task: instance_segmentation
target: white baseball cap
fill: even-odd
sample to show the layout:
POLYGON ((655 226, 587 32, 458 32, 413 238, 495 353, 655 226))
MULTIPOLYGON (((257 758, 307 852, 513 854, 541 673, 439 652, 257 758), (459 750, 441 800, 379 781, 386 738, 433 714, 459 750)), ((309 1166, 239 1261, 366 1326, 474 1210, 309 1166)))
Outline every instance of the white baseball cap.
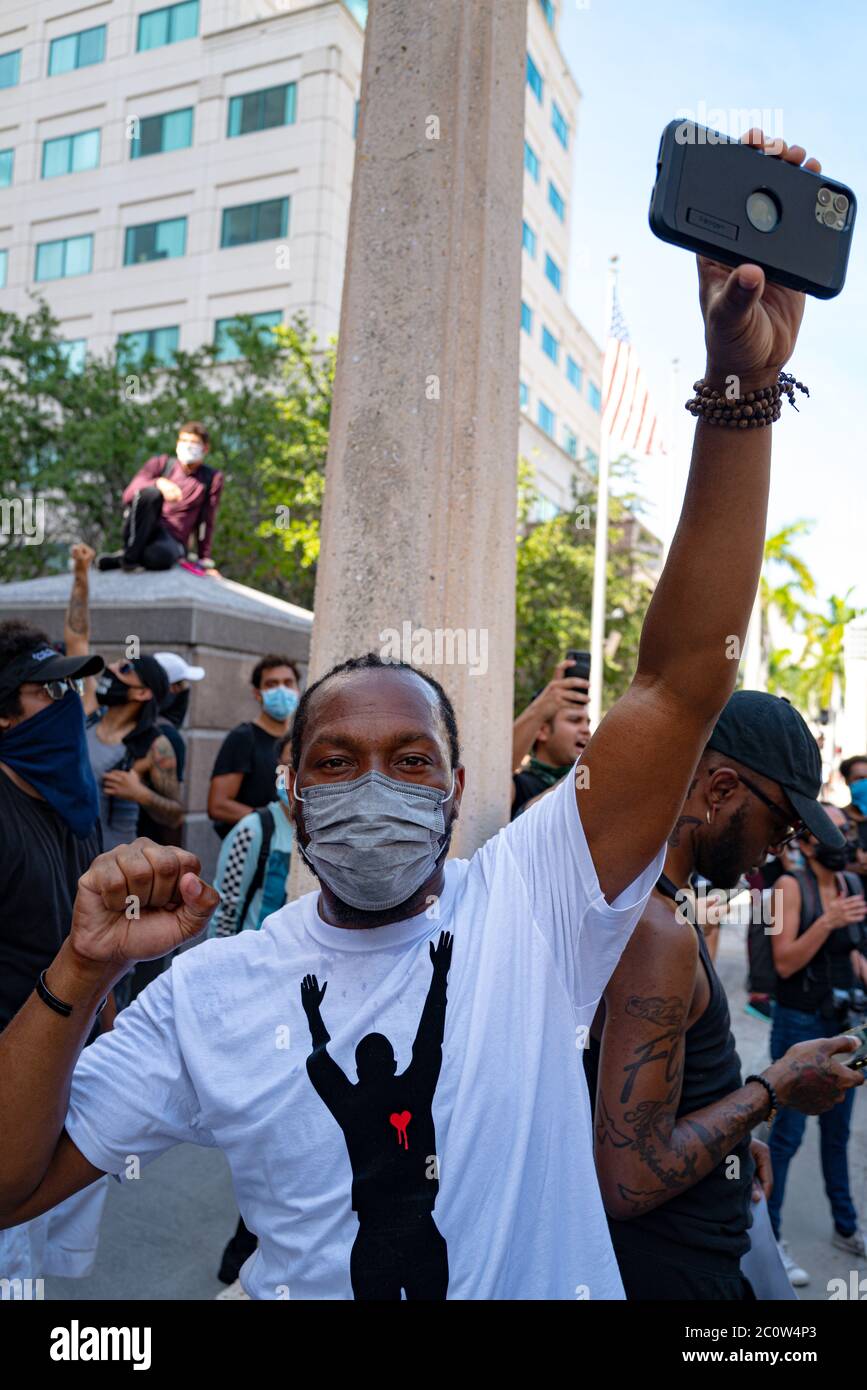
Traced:
POLYGON ((182 680, 195 682, 203 679, 206 673, 203 667, 189 665, 178 653, 168 652, 156 652, 154 657, 164 669, 171 685, 182 680))

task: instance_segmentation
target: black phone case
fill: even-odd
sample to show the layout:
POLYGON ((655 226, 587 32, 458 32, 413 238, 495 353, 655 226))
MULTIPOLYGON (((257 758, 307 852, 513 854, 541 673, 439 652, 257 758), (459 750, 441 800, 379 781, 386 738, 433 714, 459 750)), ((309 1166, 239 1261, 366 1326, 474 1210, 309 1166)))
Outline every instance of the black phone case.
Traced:
POLYGON ((759 264, 770 281, 822 298, 833 298, 843 289, 856 212, 856 197, 850 188, 838 181, 766 155, 762 151, 685 120, 674 120, 665 128, 659 147, 656 182, 651 197, 649 216, 651 229, 658 238, 733 266, 746 262, 759 264), (746 215, 746 198, 758 189, 772 193, 781 214, 774 230, 764 233, 753 226, 746 215), (817 216, 819 190, 826 188, 849 199, 841 231, 827 225, 817 216))

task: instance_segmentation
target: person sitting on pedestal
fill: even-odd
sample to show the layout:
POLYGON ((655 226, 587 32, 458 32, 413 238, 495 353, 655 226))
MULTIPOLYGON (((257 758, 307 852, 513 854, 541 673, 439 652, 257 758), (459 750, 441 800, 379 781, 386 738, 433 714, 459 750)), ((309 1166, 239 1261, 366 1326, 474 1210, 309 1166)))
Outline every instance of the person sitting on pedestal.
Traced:
POLYGON ((212 537, 224 479, 223 473, 208 466, 204 461, 210 447, 210 434, 203 424, 192 420, 180 428, 174 459, 165 454, 149 458, 123 492, 124 513, 123 548, 117 552, 101 555, 96 563, 99 570, 144 568, 150 570, 165 570, 186 556, 191 540, 195 538, 197 563, 209 576, 220 577, 211 557, 212 537))

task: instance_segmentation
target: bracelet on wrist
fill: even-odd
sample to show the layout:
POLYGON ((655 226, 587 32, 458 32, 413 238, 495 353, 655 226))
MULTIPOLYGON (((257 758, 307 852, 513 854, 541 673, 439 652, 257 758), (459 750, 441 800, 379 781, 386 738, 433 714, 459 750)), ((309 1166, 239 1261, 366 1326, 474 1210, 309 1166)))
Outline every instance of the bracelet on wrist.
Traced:
POLYGON ((779 1105, 777 1095, 775 1090, 771 1083, 763 1076, 755 1074, 751 1074, 745 1078, 745 1085, 751 1082, 757 1082, 767 1091, 770 1105, 769 1113, 766 1117, 766 1123, 772 1124, 779 1110, 779 1105))
MULTIPOLYGON (((73 1011, 73 1006, 61 1000, 48 988, 45 978, 46 970, 43 970, 39 975, 36 986, 36 993, 43 1002, 55 1012, 64 1017, 69 1017, 73 1011)), ((98 1016, 106 1005, 108 996, 106 995, 96 1010, 94 1017, 98 1016)))
POLYGON ((786 396, 791 406, 797 411, 794 395, 796 389, 809 396, 809 389, 790 374, 781 371, 776 382, 738 396, 731 396, 728 391, 720 391, 708 385, 704 378, 693 383, 696 394, 685 403, 685 410, 708 425, 742 429, 766 427, 780 418, 782 397, 786 396))

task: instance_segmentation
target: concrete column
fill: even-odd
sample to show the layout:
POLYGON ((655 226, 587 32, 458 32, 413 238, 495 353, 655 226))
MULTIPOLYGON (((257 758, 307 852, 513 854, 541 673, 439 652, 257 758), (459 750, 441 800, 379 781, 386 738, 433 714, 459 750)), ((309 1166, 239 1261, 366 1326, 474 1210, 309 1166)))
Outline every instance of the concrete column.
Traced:
POLYGON ((312 679, 340 660, 372 650, 394 656, 395 632, 407 657, 442 681, 456 705, 468 777, 456 849, 468 855, 508 819, 513 678, 519 327, 526 0, 372 0, 367 28, 358 135, 311 650, 312 679))

